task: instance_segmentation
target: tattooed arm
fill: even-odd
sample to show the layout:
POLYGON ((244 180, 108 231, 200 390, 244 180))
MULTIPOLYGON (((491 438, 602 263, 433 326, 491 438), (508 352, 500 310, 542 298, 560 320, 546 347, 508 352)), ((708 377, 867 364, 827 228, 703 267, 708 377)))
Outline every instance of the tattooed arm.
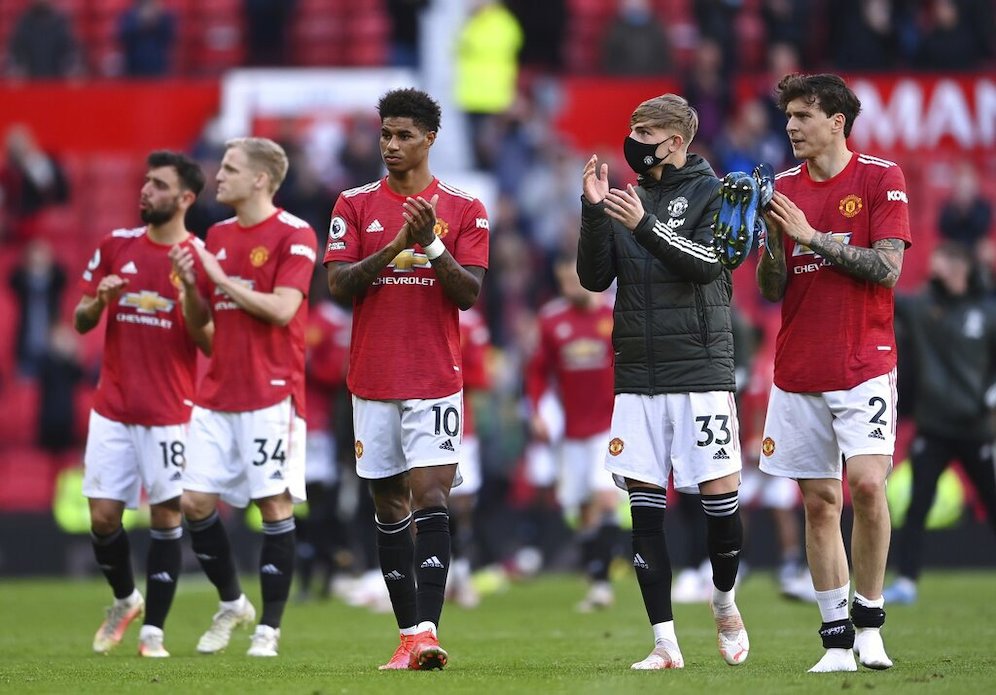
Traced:
POLYGON ((811 227, 804 213, 795 203, 781 193, 776 192, 766 215, 774 221, 796 242, 807 246, 833 264, 855 277, 890 288, 895 286, 901 273, 905 244, 902 240, 890 238, 875 241, 872 248, 856 247, 844 244, 834 239, 831 233, 818 232, 811 227))
POLYGON ((353 263, 341 261, 327 263, 327 274, 329 291, 333 299, 342 304, 347 305, 370 286, 384 268, 388 266, 400 253, 411 245, 407 223, 405 223, 396 236, 388 245, 364 259, 353 263))
POLYGON ((781 228, 768 216, 766 222, 768 227, 767 242, 770 255, 762 249, 759 253, 759 261, 756 271, 756 278, 760 292, 765 299, 771 302, 777 302, 783 298, 787 283, 787 265, 784 253, 784 246, 781 228))
POLYGON ((833 238, 832 234, 816 232, 811 240, 807 245, 817 253, 855 277, 889 288, 895 287, 901 272, 905 247, 905 243, 899 239, 889 238, 875 241, 872 248, 855 247, 841 243, 833 238))

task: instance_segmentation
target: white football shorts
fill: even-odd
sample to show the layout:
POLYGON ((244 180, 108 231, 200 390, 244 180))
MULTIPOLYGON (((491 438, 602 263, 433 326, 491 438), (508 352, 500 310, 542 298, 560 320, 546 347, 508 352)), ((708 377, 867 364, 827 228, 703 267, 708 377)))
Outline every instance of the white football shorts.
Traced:
MULTIPOLYGON (((382 479, 403 473, 413 468, 452 464, 458 464, 462 459, 463 395, 461 391, 445 397, 436 399, 368 400, 353 396, 354 446, 357 475, 365 479, 382 479)), ((462 476, 458 469, 453 486, 459 486, 462 476)))
POLYGON ((328 486, 333 486, 339 481, 339 475, 337 463, 335 458, 336 442, 334 435, 327 431, 313 429, 307 433, 305 479, 307 484, 317 483, 328 486))
POLYGON ((896 436, 896 369, 868 380, 851 389, 817 393, 791 393, 772 385, 761 447, 760 470, 773 475, 797 479, 842 479, 842 461, 858 455, 893 455, 896 436))
POLYGON ((246 507, 250 501, 278 495, 288 490, 296 504, 305 501, 306 422, 296 414, 290 397, 274 405, 257 410, 241 412, 221 412, 195 406, 192 414, 188 447, 188 462, 184 478, 184 490, 217 494, 227 503, 236 507, 246 507))
POLYGON ((699 494, 699 484, 739 472, 742 466, 736 405, 733 391, 664 394, 653 396, 624 393, 616 394, 605 466, 615 477, 617 486, 625 489, 625 477, 666 488, 671 474, 676 489, 680 492, 699 494))
POLYGON ((575 509, 592 498, 596 492, 616 489, 614 478, 605 466, 606 451, 610 437, 609 431, 581 439, 565 438, 559 449, 560 465, 557 491, 558 501, 564 509, 575 509))
POLYGON ((147 491, 149 504, 158 504, 179 496, 184 488, 182 480, 185 467, 188 425, 148 426, 121 423, 111 420, 91 410, 84 459, 83 493, 87 498, 119 500, 132 509, 139 507, 142 487, 147 491))
POLYGON ((451 492, 452 496, 467 496, 476 494, 480 490, 482 483, 482 467, 480 455, 480 444, 477 435, 471 435, 464 438, 462 444, 459 465, 459 472, 462 477, 462 484, 453 488, 451 492))

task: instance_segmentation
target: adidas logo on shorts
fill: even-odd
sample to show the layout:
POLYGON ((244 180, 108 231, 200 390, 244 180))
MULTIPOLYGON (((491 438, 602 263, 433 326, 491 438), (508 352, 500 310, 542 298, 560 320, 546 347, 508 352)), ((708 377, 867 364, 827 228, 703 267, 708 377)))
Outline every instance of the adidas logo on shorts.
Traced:
POLYGON ((437 556, 431 556, 424 561, 420 566, 422 568, 430 568, 443 569, 444 565, 440 561, 437 556))
POLYGON ((178 481, 182 480, 182 475, 180 471, 176 471, 170 478, 170 481, 178 481))
POLYGON ((643 569, 649 569, 649 565, 642 557, 639 553, 636 553, 633 560, 633 566, 643 569))
POLYGON ((453 452, 455 451, 451 438, 446 440, 438 447, 442 450, 453 452))
POLYGON ((269 476, 269 479, 274 480, 283 480, 284 478, 282 471, 278 470, 277 469, 274 473, 269 476))
POLYGON ((392 570, 392 571, 383 575, 386 581, 396 581, 404 579, 405 575, 401 573, 397 570, 392 570))
POLYGON ((713 460, 729 460, 730 458, 728 454, 725 450, 725 448, 720 448, 720 450, 716 452, 713 456, 713 460))
POLYGON ((868 438, 872 438, 882 440, 886 439, 880 428, 876 428, 871 432, 869 433, 868 438))

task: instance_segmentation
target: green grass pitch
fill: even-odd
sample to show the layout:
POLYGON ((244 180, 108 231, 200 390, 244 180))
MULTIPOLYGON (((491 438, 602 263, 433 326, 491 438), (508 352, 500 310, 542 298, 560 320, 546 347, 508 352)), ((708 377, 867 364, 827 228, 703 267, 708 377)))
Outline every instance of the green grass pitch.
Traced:
MULTIPOLYGON (((30 580, 0 582, 0 691, 16 693, 323 693, 628 693, 651 687, 673 693, 839 693, 843 691, 885 693, 996 693, 996 572, 929 572, 921 583, 919 604, 889 608, 885 643, 897 666, 888 671, 809 675, 806 671, 821 656, 816 605, 788 602, 778 596, 771 575, 759 572, 747 578, 737 598, 751 636, 751 658, 741 667, 728 667, 717 653, 713 623, 707 605, 676 605, 676 628, 686 663, 684 671, 631 672, 628 665, 646 655, 653 642, 633 576, 616 581, 617 603, 611 610, 585 616, 571 609, 585 589, 581 578, 547 575, 487 597, 478 609, 445 608, 440 640, 450 653, 450 664, 444 672, 378 672, 377 665, 387 660, 398 642, 392 616, 374 614, 333 601, 289 605, 284 621, 280 657, 268 660, 245 657, 249 632, 237 632, 226 654, 198 656, 193 647, 217 606, 213 590, 200 576, 184 575, 165 631, 172 658, 145 661, 136 656, 138 625, 131 626, 122 645, 108 656, 91 654, 90 641, 111 595, 102 581, 30 580)), ((258 601, 258 581, 248 576, 244 584, 252 600, 258 601)))

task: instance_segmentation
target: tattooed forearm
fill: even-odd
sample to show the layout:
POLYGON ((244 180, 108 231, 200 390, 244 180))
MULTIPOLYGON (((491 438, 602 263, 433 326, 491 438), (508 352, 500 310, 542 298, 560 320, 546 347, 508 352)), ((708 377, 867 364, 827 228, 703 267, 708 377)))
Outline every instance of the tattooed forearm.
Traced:
POLYGON ((767 242, 771 255, 762 248, 759 252, 760 259, 756 272, 756 277, 759 289, 763 297, 769 301, 774 302, 779 301, 784 295, 787 282, 787 270, 782 241, 781 233, 769 231, 767 242))
POLYGON ((444 253, 431 261, 433 269, 442 286, 445 295, 462 310, 469 309, 476 301, 480 291, 484 273, 484 269, 476 266, 464 267, 457 262, 448 252, 444 253))
POLYGON ((857 247, 844 244, 834 239, 832 234, 817 232, 809 246, 817 253, 835 265, 843 269, 853 276, 865 280, 890 288, 895 286, 901 272, 905 245, 903 241, 898 239, 883 239, 875 242, 872 248, 857 247))
POLYGON ((348 302, 367 289, 384 268, 393 261, 400 251, 395 245, 390 244, 378 252, 360 261, 353 263, 337 262, 331 263, 328 267, 328 285, 331 296, 339 302, 348 302))

